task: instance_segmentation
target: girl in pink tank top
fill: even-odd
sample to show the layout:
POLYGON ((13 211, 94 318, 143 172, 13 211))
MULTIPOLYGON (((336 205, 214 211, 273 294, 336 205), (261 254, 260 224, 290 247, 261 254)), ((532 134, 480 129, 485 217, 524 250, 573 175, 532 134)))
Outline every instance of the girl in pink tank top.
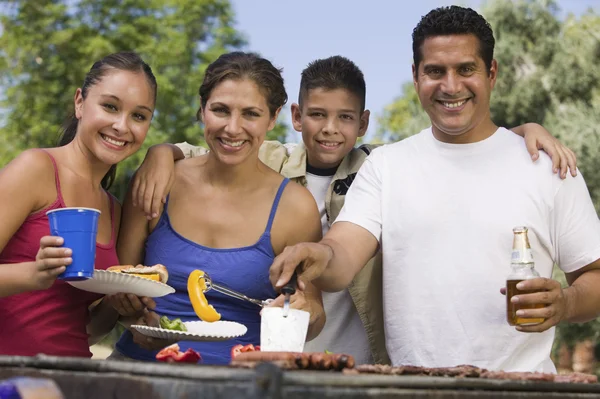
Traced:
POLYGON ((35 355, 41 353, 49 355, 90 357, 88 338, 105 334, 111 330, 119 315, 107 301, 101 301, 90 310, 92 304, 103 296, 79 290, 55 278, 71 264, 70 249, 61 247, 61 237, 51 237, 46 211, 69 206, 95 208, 101 211, 97 240, 95 269, 102 269, 119 264, 116 251, 116 242, 120 217, 120 204, 106 191, 114 180, 116 164, 138 150, 146 136, 154 109, 156 94, 156 81, 149 66, 134 53, 118 53, 110 55, 95 63, 86 76, 83 86, 75 92, 75 113, 65 130, 59 146, 42 151, 35 149, 25 151, 0 171, 0 218, 3 222, 0 226, 0 316, 2 323, 0 334, 0 355, 35 355))

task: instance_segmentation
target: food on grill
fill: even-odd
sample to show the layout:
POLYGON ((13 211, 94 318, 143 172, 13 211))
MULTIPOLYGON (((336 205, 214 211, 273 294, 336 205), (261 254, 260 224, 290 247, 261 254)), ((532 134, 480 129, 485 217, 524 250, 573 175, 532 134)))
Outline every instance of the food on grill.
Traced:
POLYGON ((598 377, 594 375, 577 372, 567 374, 560 374, 554 376, 554 382, 569 383, 598 383, 598 377))
POLYGON ((480 377, 482 372, 485 370, 474 366, 468 365, 461 365, 456 367, 436 368, 429 368, 429 375, 434 376, 460 377, 480 377))
POLYGON ((597 376, 583 373, 576 373, 557 375, 548 373, 532 372, 515 372, 491 371, 474 366, 468 365, 462 365, 451 367, 430 368, 415 366, 405 366, 373 365, 366 364, 357 366, 353 369, 346 369, 342 371, 347 374, 372 374, 395 375, 409 375, 470 378, 497 379, 527 381, 539 381, 565 383, 594 383, 598 382, 597 376))
POLYGON ((276 364, 280 367, 286 369, 323 370, 331 370, 340 371, 346 368, 352 368, 356 365, 354 359, 351 355, 341 354, 330 354, 318 352, 312 353, 288 352, 267 352, 255 351, 253 352, 247 352, 239 353, 236 357, 232 359, 231 365, 242 367, 253 367, 262 362, 271 362, 276 364))
POLYGON ((213 306, 209 305, 204 293, 207 289, 205 280, 204 279, 204 272, 200 270, 194 270, 188 277, 187 285, 188 293, 193 309, 200 319, 206 322, 214 322, 220 320, 221 316, 214 308, 213 306))
POLYGON ((515 372, 493 371, 486 371, 482 373, 481 378, 492 379, 518 380, 541 381, 553 382, 555 376, 554 374, 537 372, 515 372))
POLYGON ((159 282, 166 283, 168 279, 168 272, 166 267, 160 264, 156 264, 158 265, 150 266, 139 265, 135 266, 129 265, 124 265, 112 266, 106 269, 108 271, 115 272, 119 272, 139 277, 148 279, 159 282))
POLYGON ((460 366, 445 368, 428 368, 408 365, 402 366, 378 365, 364 364, 356 366, 353 370, 346 370, 344 371, 353 374, 373 374, 396 375, 410 375, 433 376, 458 377, 479 377, 485 370, 472 366, 460 366))

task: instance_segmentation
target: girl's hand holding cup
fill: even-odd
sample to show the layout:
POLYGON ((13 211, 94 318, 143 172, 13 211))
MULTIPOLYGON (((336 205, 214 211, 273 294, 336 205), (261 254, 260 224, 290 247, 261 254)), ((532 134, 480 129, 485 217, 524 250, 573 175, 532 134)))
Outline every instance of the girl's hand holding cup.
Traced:
POLYGON ((66 267, 72 263, 72 252, 70 248, 61 247, 64 242, 63 237, 53 236, 43 236, 40 241, 40 247, 36 256, 36 262, 30 262, 29 275, 28 281, 31 283, 31 290, 41 290, 50 288, 58 276, 66 270, 66 267))

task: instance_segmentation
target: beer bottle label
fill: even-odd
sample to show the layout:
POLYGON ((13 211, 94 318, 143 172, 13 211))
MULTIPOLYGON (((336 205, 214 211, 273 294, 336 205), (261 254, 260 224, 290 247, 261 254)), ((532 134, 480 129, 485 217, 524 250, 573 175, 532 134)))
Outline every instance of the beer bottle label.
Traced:
POLYGON ((534 262, 533 258, 532 251, 529 247, 524 249, 513 249, 512 251, 511 262, 516 263, 532 263, 534 262))

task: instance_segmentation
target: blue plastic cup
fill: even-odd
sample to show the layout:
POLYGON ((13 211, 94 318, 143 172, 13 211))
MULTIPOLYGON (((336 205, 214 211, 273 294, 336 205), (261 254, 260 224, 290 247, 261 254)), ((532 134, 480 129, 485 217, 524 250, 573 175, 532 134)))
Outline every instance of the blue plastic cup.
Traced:
POLYGON ((63 237, 64 241, 62 247, 68 248, 72 250, 72 263, 66 267, 66 271, 59 275, 58 278, 67 281, 76 281, 85 280, 93 277, 95 258, 97 233, 99 217, 101 212, 98 209, 73 207, 51 210, 46 213, 48 217, 49 221, 51 235, 63 237))

